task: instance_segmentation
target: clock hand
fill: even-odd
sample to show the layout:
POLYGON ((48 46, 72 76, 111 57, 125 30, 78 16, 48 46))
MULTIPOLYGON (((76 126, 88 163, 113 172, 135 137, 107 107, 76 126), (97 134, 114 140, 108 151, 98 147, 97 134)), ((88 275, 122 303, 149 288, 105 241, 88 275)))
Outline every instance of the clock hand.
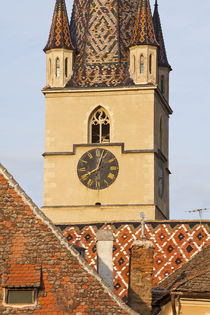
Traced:
POLYGON ((97 167, 91 171, 85 174, 84 173, 84 177, 86 174, 88 176, 99 169, 102 159, 104 152, 104 150, 103 150, 98 163, 97 167))
POLYGON ((96 169, 98 170, 100 166, 103 156, 104 152, 104 150, 103 150, 101 155, 96 169))

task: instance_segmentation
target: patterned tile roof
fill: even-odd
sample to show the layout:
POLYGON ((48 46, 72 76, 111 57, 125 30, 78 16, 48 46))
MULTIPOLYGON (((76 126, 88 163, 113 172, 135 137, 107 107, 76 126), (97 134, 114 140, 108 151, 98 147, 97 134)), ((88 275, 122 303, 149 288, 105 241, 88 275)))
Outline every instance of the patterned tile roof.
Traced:
POLYGON ((128 53, 129 53, 128 47, 132 34, 137 5, 137 0, 118 0, 78 0, 74 2, 70 28, 73 43, 76 50, 76 58, 73 78, 69 83, 70 86, 80 86, 84 87, 99 86, 111 86, 128 85, 133 83, 129 77, 128 53))
POLYGON ((47 44, 44 49, 45 53, 48 50, 55 48, 60 48, 73 49, 73 45, 71 41, 70 31, 69 24, 68 16, 66 7, 65 0, 56 0, 56 2, 50 31, 49 38, 47 44))
MULTIPOLYGON (((146 223, 146 236, 154 243, 155 247, 153 274, 153 285, 157 284, 171 274, 200 251, 204 247, 210 244, 210 221, 201 223, 192 221, 185 222, 179 221, 164 221, 160 222, 156 221, 146 223)), ((96 224, 88 225, 71 225, 59 226, 62 230, 65 237, 72 245, 77 244, 86 249, 85 256, 88 263, 92 268, 96 270, 97 264, 96 241, 96 234, 99 229, 112 230, 114 238, 113 251, 114 277, 114 291, 123 301, 127 302, 129 271, 129 251, 134 241, 140 237, 141 233, 141 224, 137 222, 135 223, 96 224)))
POLYGON ((11 264, 7 271, 7 273, 3 277, 4 282, 3 286, 6 287, 40 287, 41 275, 41 266, 39 265, 33 265, 11 264))
POLYGON ((158 44, 156 40, 154 28, 153 24, 151 11, 150 4, 149 0, 139 0, 138 9, 138 13, 134 30, 132 45, 157 45, 158 47, 158 44))
POLYGON ((168 62, 165 46, 163 34, 161 24, 158 8, 158 5, 157 0, 156 0, 154 12, 153 17, 153 21, 156 38, 159 45, 158 50, 158 65, 164 67, 169 67, 171 70, 171 67, 168 62))
POLYGON ((201 251, 190 260, 184 264, 176 271, 159 284, 155 289, 160 289, 172 291, 187 292, 191 293, 196 292, 202 293, 203 292, 210 293, 210 245, 209 245, 201 251))

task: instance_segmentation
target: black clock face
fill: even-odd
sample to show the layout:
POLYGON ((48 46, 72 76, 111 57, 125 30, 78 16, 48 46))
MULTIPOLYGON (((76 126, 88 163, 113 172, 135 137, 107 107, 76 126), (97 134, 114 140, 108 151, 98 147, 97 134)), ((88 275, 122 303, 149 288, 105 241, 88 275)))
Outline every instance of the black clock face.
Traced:
POLYGON ((77 170, 78 176, 81 182, 87 187, 91 189, 97 190, 104 189, 110 186, 116 179, 118 175, 119 169, 118 161, 114 155, 109 151, 101 148, 97 148, 89 151, 84 154, 80 159, 78 163, 77 170))

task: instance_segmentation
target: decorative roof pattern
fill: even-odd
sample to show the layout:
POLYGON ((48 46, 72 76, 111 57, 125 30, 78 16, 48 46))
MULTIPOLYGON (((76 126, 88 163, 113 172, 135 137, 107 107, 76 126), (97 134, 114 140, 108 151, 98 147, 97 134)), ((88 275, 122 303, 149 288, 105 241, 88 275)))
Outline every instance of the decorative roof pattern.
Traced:
POLYGON ((158 44, 156 40, 154 28, 153 24, 151 11, 150 4, 149 0, 139 0, 138 9, 138 13, 134 30, 132 45, 151 45, 158 46, 158 44))
MULTIPOLYGON (((129 79, 128 62, 128 58, 126 58, 126 62, 122 62, 121 58, 120 35, 119 0, 79 0, 74 2, 70 29, 72 34, 73 42, 77 50, 73 77, 69 83, 70 86, 78 86, 82 87, 95 86, 107 86, 128 85, 133 82, 129 79)), ((129 3, 131 0, 127 0, 129 3)))
POLYGON ((155 289, 162 290, 189 292, 193 293, 196 292, 203 293, 201 292, 210 293, 210 245, 201 251, 190 260, 184 264, 176 271, 159 284, 155 289))
POLYGON ((159 45, 158 50, 158 65, 164 67, 169 67, 171 70, 171 67, 168 62, 165 46, 163 34, 161 24, 158 8, 158 5, 157 0, 156 0, 154 12, 153 17, 153 21, 155 33, 156 38, 159 45))
MULTIPOLYGON (((146 224, 146 237, 154 242, 155 247, 154 264, 153 281, 154 285, 161 281, 180 267, 184 263, 200 251, 204 247, 210 244, 210 222, 201 224, 197 222, 164 221, 166 222, 151 222, 146 224)), ((141 236, 141 223, 117 223, 115 224, 103 224, 58 226, 63 230, 63 234, 70 244, 76 244, 86 248, 85 256, 88 263, 92 268, 96 270, 97 263, 96 242, 96 234, 99 229, 112 230, 114 237, 113 257, 114 269, 114 291, 123 301, 127 302, 128 288, 129 266, 129 251, 134 241, 141 236)))
POLYGON ((66 7, 65 0, 56 0, 56 2, 50 31, 49 38, 47 44, 44 49, 45 52, 51 49, 60 48, 73 49, 73 45, 71 41, 70 31, 69 24, 68 16, 66 7))
POLYGON ((6 287, 40 287, 41 279, 41 266, 39 265, 35 265, 11 264, 7 271, 8 273, 3 276, 3 280, 4 282, 3 286, 6 287))

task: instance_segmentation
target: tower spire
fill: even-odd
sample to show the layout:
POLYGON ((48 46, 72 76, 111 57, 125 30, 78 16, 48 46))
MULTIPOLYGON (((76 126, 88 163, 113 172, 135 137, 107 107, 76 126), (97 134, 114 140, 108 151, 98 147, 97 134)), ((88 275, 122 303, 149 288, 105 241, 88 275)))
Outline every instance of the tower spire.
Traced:
POLYGON ((56 0, 54 12, 49 37, 47 44, 44 49, 45 53, 48 50, 58 48, 73 49, 73 45, 71 40, 69 24, 68 16, 66 7, 65 0, 56 0))
POLYGON ((136 23, 134 30, 133 40, 132 42, 132 46, 139 45, 149 45, 158 46, 158 44, 156 40, 154 28, 153 24, 151 11, 150 4, 149 0, 139 0, 138 9, 138 13, 136 23))
POLYGON ((153 22, 155 33, 156 38, 159 45, 158 50, 158 66, 163 67, 169 67, 171 70, 171 67, 169 63, 168 62, 165 46, 163 34, 161 24, 158 8, 158 1, 156 0, 155 3, 155 7, 153 17, 153 22))

